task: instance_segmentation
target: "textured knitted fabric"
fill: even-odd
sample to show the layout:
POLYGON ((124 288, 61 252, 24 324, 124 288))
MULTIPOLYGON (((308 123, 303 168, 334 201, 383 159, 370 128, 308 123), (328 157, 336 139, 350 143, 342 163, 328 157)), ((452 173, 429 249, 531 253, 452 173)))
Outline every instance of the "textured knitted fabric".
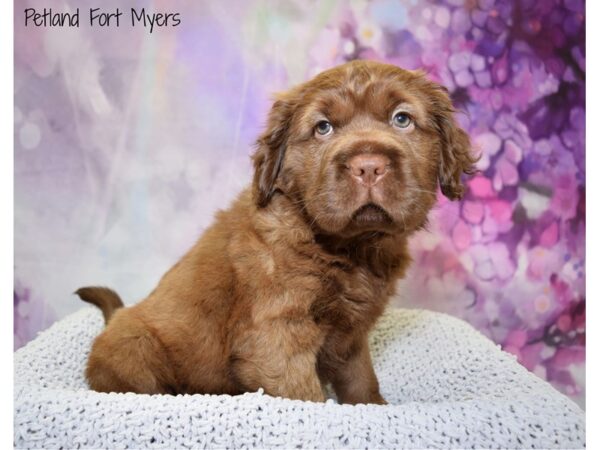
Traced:
POLYGON ((14 443, 17 448, 213 448, 274 447, 297 448, 582 448, 585 444, 585 416, 576 404, 521 366, 516 360, 463 321, 443 314, 419 310, 389 310, 380 320, 369 340, 382 394, 390 405, 339 405, 332 398, 325 403, 303 402, 268 396, 260 391, 239 396, 106 394, 90 391, 82 375, 93 338, 104 328, 99 310, 86 308, 60 321, 15 353, 14 443))

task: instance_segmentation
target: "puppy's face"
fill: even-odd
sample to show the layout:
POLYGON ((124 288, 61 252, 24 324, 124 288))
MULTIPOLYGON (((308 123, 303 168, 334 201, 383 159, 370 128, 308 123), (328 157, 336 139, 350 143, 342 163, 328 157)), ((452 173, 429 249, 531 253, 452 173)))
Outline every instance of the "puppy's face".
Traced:
POLYGON ((349 238, 366 232, 405 233, 417 229, 425 223, 427 214, 435 202, 438 182, 446 196, 453 199, 462 197, 463 190, 459 177, 463 172, 472 173, 475 160, 471 156, 468 136, 456 125, 450 100, 444 88, 427 80, 422 74, 375 62, 355 61, 330 70, 280 96, 273 106, 267 130, 258 141, 259 148, 254 157, 255 164, 254 195, 258 206, 266 206, 274 193, 280 191, 294 200, 317 231, 349 238))

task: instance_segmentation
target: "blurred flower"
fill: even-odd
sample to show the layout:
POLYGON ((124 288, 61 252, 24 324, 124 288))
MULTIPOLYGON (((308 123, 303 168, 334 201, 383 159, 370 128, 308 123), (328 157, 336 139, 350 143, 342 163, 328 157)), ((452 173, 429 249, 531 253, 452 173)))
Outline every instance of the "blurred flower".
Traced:
POLYGON ((19 348, 35 337, 38 332, 45 329, 54 322, 55 318, 48 304, 33 296, 30 288, 24 286, 19 280, 15 280, 13 298, 13 316, 14 338, 14 350, 19 348))
POLYGON ((324 28, 319 34, 317 41, 310 51, 309 55, 313 64, 317 67, 319 71, 332 67, 337 63, 341 54, 341 50, 342 41, 340 31, 334 28, 324 28))
POLYGON ((466 252, 472 258, 475 275, 480 279, 484 281, 493 281, 491 280, 503 281, 508 280, 514 272, 515 268, 515 264, 511 259, 507 248, 502 242, 493 242, 487 245, 477 244, 469 248, 466 252))

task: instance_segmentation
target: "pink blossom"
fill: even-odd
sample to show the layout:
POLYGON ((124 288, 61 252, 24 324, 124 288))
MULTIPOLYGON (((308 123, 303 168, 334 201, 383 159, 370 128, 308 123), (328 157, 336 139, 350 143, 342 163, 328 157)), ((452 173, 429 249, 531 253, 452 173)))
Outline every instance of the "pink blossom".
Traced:
POLYGON ((577 183, 574 176, 568 173, 562 173, 557 177, 555 186, 554 187, 554 194, 551 201, 551 208, 554 213, 563 220, 567 220, 572 218, 575 216, 577 205, 576 198, 577 200, 577 183))
POLYGON ((495 194, 492 188, 492 185, 489 179, 483 176, 479 175, 472 178, 468 183, 471 193, 476 196, 483 198, 487 198, 495 196, 495 194))
POLYGON ((528 252, 528 260, 529 262, 527 272, 528 277, 532 280, 545 280, 549 279, 550 275, 559 268, 560 259, 556 252, 551 251, 541 246, 532 247, 528 252))
POLYGON ((462 206, 462 216, 466 222, 473 224, 479 224, 483 220, 484 214, 484 205, 482 202, 465 200, 462 206))
POLYGON ((540 245, 547 248, 551 248, 557 243, 558 239, 558 226, 557 222, 554 222, 546 228, 542 233, 540 237, 540 245))
POLYGON ((463 220, 458 220, 453 230, 452 235, 453 241, 455 245, 458 250, 463 250, 469 247, 471 240, 471 229, 463 220))

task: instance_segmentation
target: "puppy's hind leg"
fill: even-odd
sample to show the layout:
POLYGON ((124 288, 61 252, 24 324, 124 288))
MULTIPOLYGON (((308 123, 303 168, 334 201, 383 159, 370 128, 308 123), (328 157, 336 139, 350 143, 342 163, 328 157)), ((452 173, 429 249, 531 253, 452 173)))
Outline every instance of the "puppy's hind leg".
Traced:
POLYGON ((123 324, 118 323, 122 316, 117 314, 107 328, 95 341, 92 348, 85 374, 91 389, 101 392, 130 392, 152 394, 175 394, 178 390, 178 384, 166 349, 154 332, 130 318, 123 324))

